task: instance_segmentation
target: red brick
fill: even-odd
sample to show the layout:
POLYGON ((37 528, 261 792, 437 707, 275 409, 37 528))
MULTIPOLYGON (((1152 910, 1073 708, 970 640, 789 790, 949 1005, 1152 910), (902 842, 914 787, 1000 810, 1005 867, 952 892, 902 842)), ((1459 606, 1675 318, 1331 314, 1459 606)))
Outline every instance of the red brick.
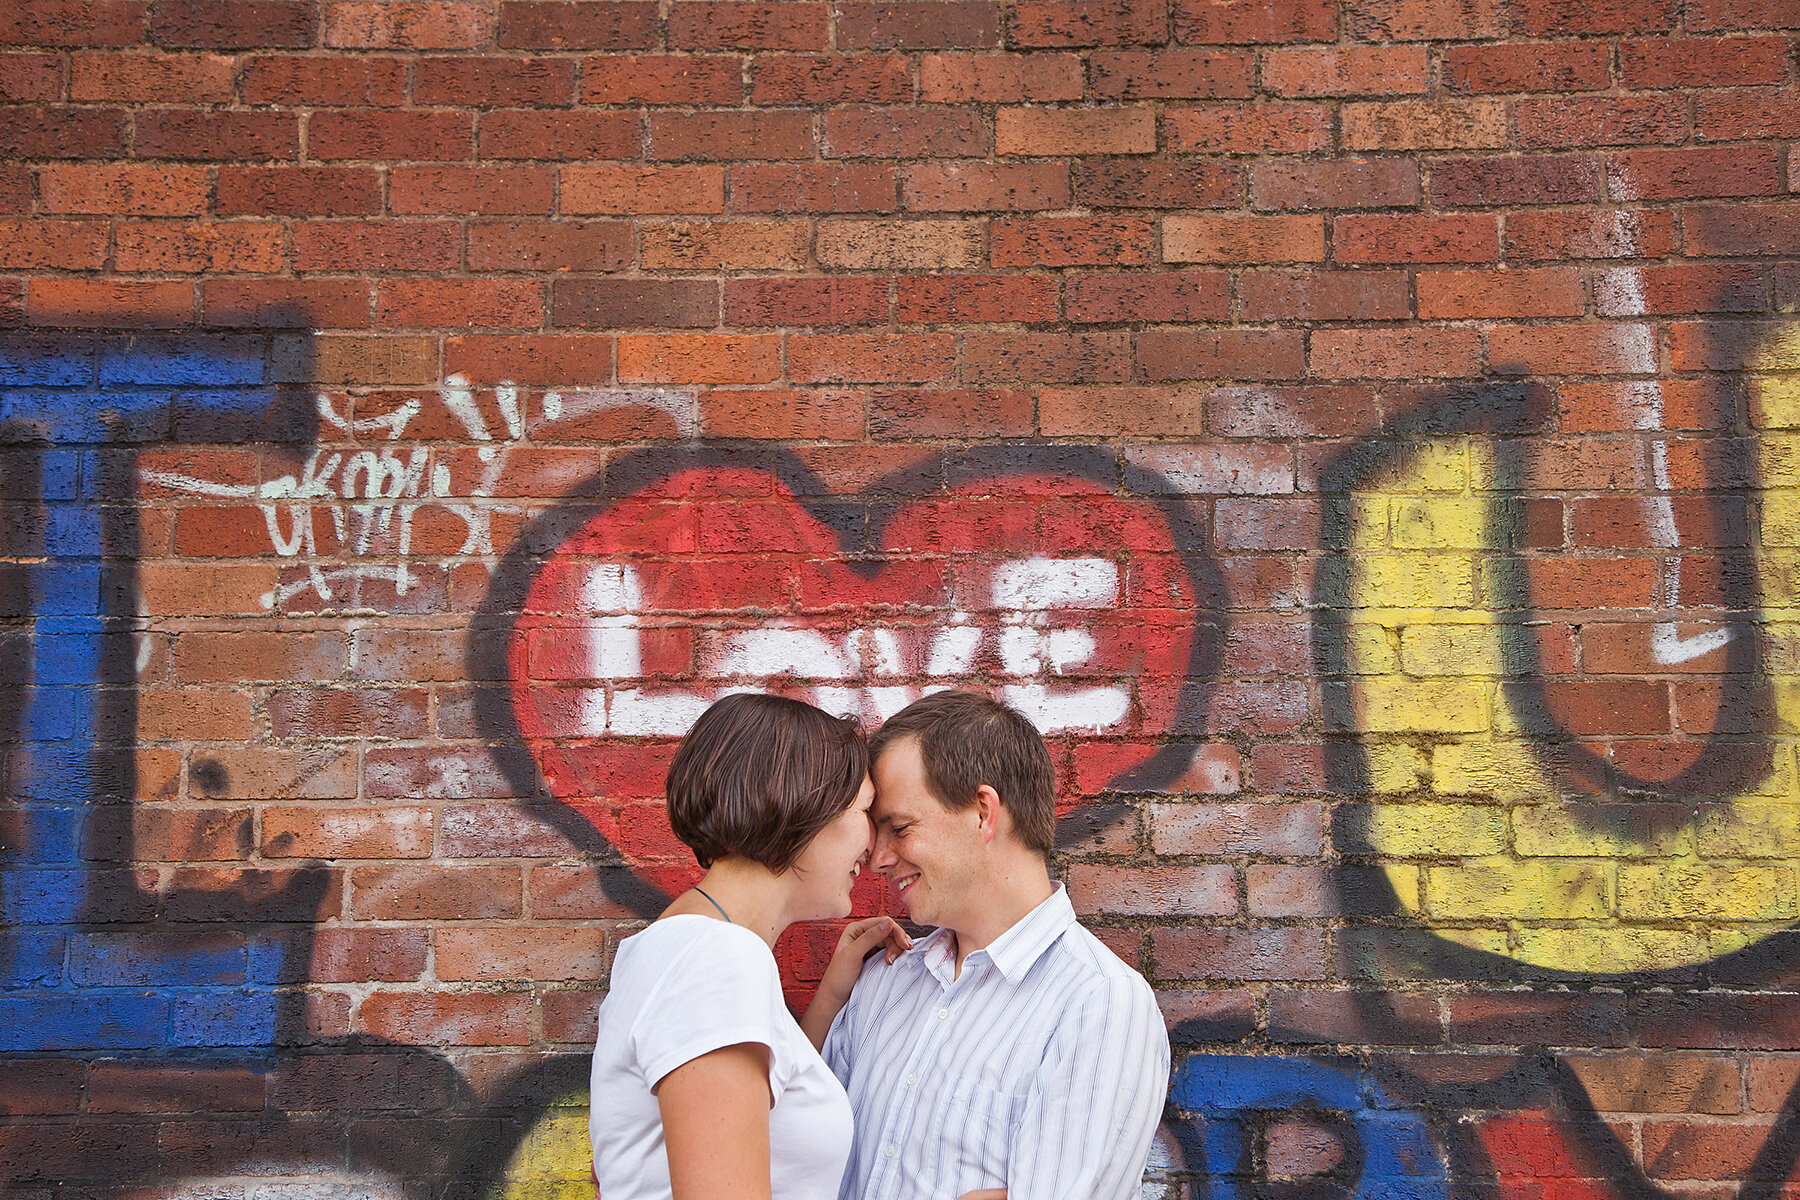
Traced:
POLYGON ((286 233, 281 224, 273 222, 121 222, 115 226, 113 265, 120 272, 181 273, 273 273, 284 269, 286 233))
POLYGON ((200 47, 220 49, 278 48, 306 48, 315 44, 317 36, 317 6, 302 0, 158 0, 151 9, 150 38, 156 44, 169 47, 200 47))
POLYGON ((903 277, 898 281, 898 319, 902 324, 997 323, 1028 322, 1054 320, 1056 310, 1057 289, 1054 280, 1039 276, 1008 275, 986 276, 947 274, 903 277))
POLYGON ((1784 190, 1785 164, 1780 148, 1769 146, 1744 146, 1714 149, 1642 150, 1609 155, 1606 164, 1609 195, 1621 200, 1649 200, 1781 194, 1784 190))
POLYGON ((1338 6, 1328 0, 1175 0, 1175 29, 1179 41, 1204 44, 1314 42, 1334 41, 1338 35, 1338 6))
POLYGON ((497 110, 481 113, 478 146, 482 158, 548 160, 595 159, 631 159, 641 156, 641 134, 637 115, 629 112, 546 112, 530 110, 497 110))
POLYGON ((952 379, 956 365, 955 337, 944 334, 854 334, 793 335, 788 338, 788 377, 796 382, 831 383, 856 382, 943 382, 952 379))
POLYGON ((1137 335, 1137 358, 1142 377, 1153 380, 1204 379, 1235 380, 1268 380, 1295 379, 1304 374, 1304 345, 1300 330, 1282 329, 1228 329, 1184 331, 1147 330, 1137 335))
POLYGON ((1489 361, 1495 372, 1555 375, 1652 374, 1658 367, 1654 333, 1648 326, 1624 324, 1582 325, 1496 326, 1489 330, 1489 361))
POLYGON ((313 115, 308 124, 308 152, 311 157, 334 159, 464 160, 470 157, 472 142, 472 122, 467 114, 443 112, 326 112, 313 115))
POLYGON ((1159 979, 1305 980, 1326 978, 1326 956, 1322 933, 1318 928, 1296 927, 1228 928, 1194 928, 1185 926, 1153 929, 1151 939, 1159 979))
POLYGON ((71 57, 69 97, 73 101, 183 104, 228 102, 234 97, 233 60, 225 56, 201 54, 133 54, 77 54, 71 57))
POLYGON ((1379 320, 1402 319, 1412 315, 1405 273, 1398 271, 1365 270, 1349 271, 1302 270, 1296 271, 1245 271, 1239 278, 1240 317, 1247 320, 1379 320))
POLYGON ((1095 96, 1108 99, 1191 99, 1250 98, 1255 92, 1253 54, 1236 51, 1150 51, 1096 53, 1089 58, 1095 96))
POLYGON ((422 58, 415 64, 414 99, 419 104, 453 106, 491 105, 496 106, 567 105, 574 101, 575 60, 566 59, 456 56, 422 58))
POLYGON ((1333 257, 1341 262, 1492 262, 1498 258, 1498 219, 1493 216, 1393 216, 1371 214, 1336 217, 1333 224, 1333 257))
POLYGON ((445 373, 459 373, 476 383, 510 380, 517 383, 556 386, 591 386, 611 379, 613 339, 605 335, 573 334, 539 334, 531 335, 469 335, 444 339, 445 373))
MULTIPOLYGON (((1746 89, 1737 91, 1702 93, 1695 121, 1697 139, 1707 141, 1732 141, 1800 137, 1800 93, 1792 90, 1746 89)), ((1794 177, 1790 164, 1790 179, 1794 177)))
POLYGON ((338 48, 472 49, 486 45, 494 35, 494 9, 490 3, 449 0, 328 0, 323 9, 323 45, 338 48))
POLYGON ((906 59, 896 56, 827 56, 787 55, 762 59, 753 66, 752 101, 759 104, 825 104, 891 102, 905 102, 912 99, 913 86, 906 59))
MULTIPOLYGON (((1129 387, 1065 388, 1045 388, 1039 391, 1038 412, 1039 432, 1046 436, 1142 436, 1161 437, 1196 436, 1204 432, 1203 389, 1191 387, 1129 387)), ((1108 777, 1117 768, 1108 766, 1108 777)))
POLYGON ((316 216, 376 215, 381 210, 381 180, 376 169, 360 167, 252 167, 219 169, 216 190, 216 211, 223 214, 316 216))
POLYGON ((601 271, 618 270, 630 261, 632 241, 631 226, 625 222, 565 221, 548 222, 490 222, 471 224, 468 229, 468 266, 475 271, 545 271, 566 270, 601 271))
POLYGON ((361 221, 357 222, 300 222, 293 227, 290 255, 294 268, 303 271, 359 270, 398 271, 446 271, 458 265, 460 232, 454 221, 361 221))
POLYGON ((34 0, 32 4, 11 6, 0 17, 0 45, 95 46, 130 46, 143 40, 147 4, 137 0, 34 0))
POLYGON ((607 935, 603 929, 591 926, 534 929, 499 926, 474 929, 459 928, 439 929, 434 934, 436 973, 441 980, 589 980, 606 978, 609 961, 607 935))
POLYGON ((692 113, 652 113, 649 118, 651 158, 670 160, 769 160, 811 158, 814 152, 811 113, 791 111, 703 111, 692 113))
POLYGON ((1692 0, 1686 7, 1686 20, 1689 29, 1707 31, 1770 28, 1800 28, 1800 19, 1783 0, 1692 0))
POLYGON ((32 210, 32 172, 28 167, 16 166, 7 168, 0 168, 0 213, 12 213, 23 214, 32 210))
POLYGON ((362 328, 370 324, 372 286, 366 281, 358 279, 207 279, 202 284, 204 321, 209 325, 281 328, 362 328))
POLYGON ((1427 88, 1428 72, 1425 47, 1400 46, 1386 47, 1345 46, 1341 47, 1301 47, 1272 50, 1265 56, 1262 75, 1263 87, 1276 95, 1294 97, 1396 95, 1423 93, 1427 88))
POLYGON ((1155 220, 1148 216, 1048 217, 996 219, 989 224, 990 258, 995 266, 1021 267, 1032 266, 1118 265, 1122 266, 1147 265, 1154 261, 1155 220))
POLYGON ((1509 143, 1505 105, 1497 100, 1451 100, 1433 103, 1417 100, 1345 104, 1342 113, 1341 141, 1344 148, 1364 150, 1433 150, 1499 148, 1509 143))
POLYGON ((191 215, 204 212, 208 196, 207 173, 204 168, 137 165, 70 165, 46 167, 39 172, 39 196, 45 211, 58 214, 191 215))
POLYGON ((1163 260, 1169 262, 1203 262, 1234 263, 1323 261, 1325 254, 1324 218, 1303 216, 1186 216, 1165 218, 1163 234, 1163 260))
MULTIPOLYGON (((136 117, 133 150, 136 156, 150 158, 188 158, 218 160, 290 159, 298 154, 298 121, 295 115, 263 112, 157 110, 141 112, 136 117)), ((313 117, 313 129, 324 118, 323 114, 313 117)))
POLYGON ((25 270, 60 269, 95 269, 105 264, 107 237, 106 222, 97 221, 40 219, 33 220, 0 220, 0 269, 25 270))
POLYGON ((896 2, 859 3, 840 9, 837 21, 837 43, 840 49, 892 49, 903 50, 995 47, 999 44, 1000 6, 987 0, 900 0, 896 2))
POLYGON ((1418 274, 1418 316, 1423 319, 1441 318, 1456 319, 1492 317, 1579 316, 1586 306, 1579 270, 1558 268, 1552 269, 1425 272, 1418 274))
POLYGON ((781 338, 777 335, 676 334, 672 335, 626 335, 619 339, 618 361, 619 379, 623 382, 669 382, 685 384, 770 382, 781 373, 781 338))
POLYGON ((543 285, 536 280, 388 279, 381 281, 377 313, 381 326, 400 328, 435 328, 454 329, 461 326, 533 328, 543 321, 543 285))
POLYGON ((872 220, 839 220, 819 225, 814 253, 821 265, 853 270, 943 270, 972 267, 981 263, 981 223, 967 220, 944 219, 899 222, 872 220))
POLYGON ((1432 165, 1430 189, 1434 203, 1447 206, 1551 204, 1563 204, 1599 200, 1599 166, 1592 157, 1535 155, 1441 160, 1432 165))
POLYGON ((998 164, 978 163, 924 164, 907 168, 901 185, 904 206, 911 211, 1009 211, 1066 207, 1071 199, 1067 167, 1060 164, 998 164))
POLYGON ((61 59, 54 54, 0 54, 0 102, 52 102, 63 98, 63 75, 61 59))
POLYGON ((895 109, 845 110, 829 112, 822 119, 821 148, 827 158, 935 158, 981 156, 988 152, 988 131, 980 112, 969 108, 931 108, 923 109, 895 109))
POLYGON ((359 55, 353 58, 282 55, 253 57, 245 64, 242 77, 243 98, 248 103, 298 106, 327 105, 334 107, 375 106, 399 106, 405 98, 406 64, 402 58, 359 55))
POLYGON ((1789 204, 1739 205, 1683 209, 1684 251, 1691 255, 1716 256, 1755 256, 1784 254, 1783 247, 1792 245, 1794 237, 1800 237, 1800 205, 1789 204))
POLYGON ((1670 212, 1617 210, 1605 211, 1574 210, 1565 212, 1509 213, 1506 230, 1505 249, 1508 259, 1556 259, 1575 258, 1662 257, 1675 251, 1675 217, 1670 212))
POLYGON ((828 14, 826 4, 780 0, 761 3, 720 0, 702 3, 683 0, 668 7, 668 45, 676 49, 818 50, 826 47, 828 14))
POLYGON ((1313 333, 1311 373, 1324 378, 1450 378, 1476 375, 1480 367, 1481 350, 1479 334, 1473 329, 1380 328, 1372 329, 1323 329, 1313 333))
POLYGON ((1684 141, 1689 131, 1689 106, 1685 96, 1650 96, 1531 98, 1518 101, 1514 109, 1520 147, 1527 149, 1670 143, 1684 141))
POLYGON ((1028 55, 1004 54, 935 54, 922 56, 920 67, 920 99, 928 103, 1065 101, 1083 98, 1082 59, 1072 54, 1035 53, 1028 55))
POLYGON ((892 212, 897 210, 898 171, 892 166, 871 164, 804 164, 789 166, 734 165, 731 174, 731 201, 734 211, 794 213, 809 212, 892 212))
POLYGON ((1617 269, 1597 274, 1594 280, 1596 311, 1603 316, 1633 316, 1659 314, 1713 312, 1759 312, 1769 307, 1762 272, 1756 267, 1706 264, 1617 269))
POLYGON ((819 326, 885 324, 889 309, 888 286, 883 280, 860 278, 789 279, 759 278, 727 280, 724 291, 724 322, 731 326, 819 326))
POLYGON ((1678 19, 1678 0, 1519 0, 1520 31, 1535 37, 1589 34, 1659 32, 1673 29, 1678 19))
POLYGON ((1218 105, 1168 110, 1164 120, 1167 151, 1182 153, 1268 155, 1273 154, 1302 154, 1332 149, 1332 111, 1324 105, 1262 103, 1258 104, 1218 105))
POLYGON ((1008 41, 1019 47, 1077 47, 1163 43, 1168 37, 1167 7, 1161 0, 1023 0, 1012 8, 1008 41))
POLYGON ((430 808, 355 808, 266 806, 262 813, 262 852, 265 856, 343 859, 401 859, 429 857, 432 850, 433 826, 430 808))
POLYGON ((1052 156, 1153 153, 1157 147, 1154 114, 1144 109, 1070 109, 1002 108, 996 112, 995 151, 999 155, 1052 156))
POLYGON ((603 0, 503 0, 500 6, 496 43, 503 48, 528 49, 623 49, 653 47, 657 37, 657 4, 650 2, 603 0))
POLYGON ((709 270, 732 269, 793 270, 805 265, 806 229, 797 223, 774 221, 733 221, 729 222, 670 222, 641 226, 641 264, 647 269, 709 270))
POLYGON ((1487 44, 1446 47, 1443 52, 1443 78, 1449 90, 1462 93, 1559 92, 1602 90, 1610 85, 1610 52, 1607 43, 1582 41, 1559 43, 1487 44))
POLYGON ((1229 916, 1238 913, 1237 868, 1226 864, 1176 865, 1136 867, 1082 863, 1069 867, 1068 889, 1072 904, 1081 915, 1100 913, 1163 916, 1229 916))
POLYGON ((1250 195, 1252 208, 1271 210, 1417 207, 1421 196, 1418 167, 1411 161, 1392 158, 1360 159, 1344 158, 1325 161, 1269 161, 1253 163, 1250 172, 1250 195))
POLYGON ((388 171, 390 210, 397 214, 434 214, 457 215, 550 214, 555 202, 555 180, 552 168, 533 166, 509 167, 394 167, 388 171))
POLYGON ((555 281, 551 323, 558 326, 580 326, 610 328, 633 327, 711 328, 719 324, 719 289, 716 281, 691 279, 578 279, 560 278, 555 281))
POLYGON ((597 1029, 597 1009, 605 993, 580 990, 556 990, 543 994, 541 1008, 544 1038, 550 1043, 590 1046, 595 1041, 597 1029))
POLYGON ((360 1023, 363 1033, 408 1045, 443 1045, 460 1046, 525 1045, 529 1042, 532 999, 529 993, 460 993, 411 991, 407 992, 375 992, 362 1001, 360 1023))
POLYGON ((1663 429, 1717 429, 1729 423, 1729 401, 1711 381, 1695 380, 1684 381, 1662 380, 1648 385, 1641 381, 1622 382, 1564 383, 1557 388, 1558 427, 1565 431, 1625 431, 1640 428, 1646 401, 1645 388, 1655 388, 1651 398, 1661 405, 1663 429))
POLYGON ((400 865, 360 867, 351 872, 353 912, 361 919, 390 920, 460 920, 501 918, 520 915, 522 880, 518 866, 458 866, 453 872, 430 866, 400 865))
POLYGON ((27 310, 33 323, 47 325, 114 326, 144 328, 173 327, 192 322, 195 307, 193 285, 189 282, 120 281, 73 279, 32 279, 27 283, 27 310))
POLYGON ((38 106, 34 105, 0 110, 0 154, 6 157, 72 159, 118 157, 126 152, 126 114, 119 110, 38 106))
POLYGON ((588 58, 582 64, 582 100, 589 104, 641 104, 729 105, 742 99, 742 59, 725 56, 680 55, 607 55, 588 58))
POLYGON ((1209 207, 1234 207, 1242 201, 1242 168, 1236 164, 1213 161, 1171 162, 1141 159, 1097 159, 1075 164, 1075 196, 1078 202, 1101 207, 1200 208, 1209 207))
POLYGON ((1181 272, 1072 274, 1067 277, 1066 311, 1070 321, 1086 323, 1225 321, 1230 315, 1229 275, 1223 271, 1189 271, 1181 272))
POLYGON ((1121 382, 1130 378, 1130 336, 1120 333, 1007 333, 1003 334, 969 334, 965 339, 963 357, 965 379, 972 383, 1006 384, 1016 381, 1068 382, 1072 383, 1121 382))
POLYGON ((821 389, 800 390, 711 390, 700 396, 701 425, 710 436, 725 437, 855 441, 861 438, 863 426, 863 405, 860 393, 821 389))
POLYGON ((910 389, 876 392, 869 400, 868 431, 870 438, 954 438, 1023 437, 1033 433, 1034 393, 1021 390, 967 389, 951 390, 910 389))
POLYGON ((1505 6, 1496 0, 1471 0, 1448 6, 1435 0, 1353 0, 1346 15, 1346 23, 1354 38, 1370 42, 1487 39, 1501 36, 1505 31, 1505 6))
POLYGON ((1657 89, 1778 84, 1787 81, 1789 44, 1784 37, 1743 37, 1727 39, 1709 38, 1675 38, 1626 41, 1620 45, 1620 73, 1623 86, 1634 89, 1657 89))

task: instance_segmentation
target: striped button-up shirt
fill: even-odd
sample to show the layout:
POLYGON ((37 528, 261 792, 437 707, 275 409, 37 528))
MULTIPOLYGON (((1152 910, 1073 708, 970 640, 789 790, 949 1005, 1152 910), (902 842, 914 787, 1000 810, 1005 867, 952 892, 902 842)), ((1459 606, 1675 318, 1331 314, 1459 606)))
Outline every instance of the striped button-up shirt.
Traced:
POLYGON ((1170 1047, 1162 1018, 1148 984, 1078 923, 1060 884, 1054 894, 990 945, 967 956, 960 977, 956 975, 953 934, 940 928, 890 965, 874 956, 828 1034, 824 1056, 847 1089, 855 1116, 855 1137, 839 1200, 952 1200, 973 1189, 1006 1187, 1009 1200, 1125 1200, 1136 1195, 1169 1084, 1170 1047))

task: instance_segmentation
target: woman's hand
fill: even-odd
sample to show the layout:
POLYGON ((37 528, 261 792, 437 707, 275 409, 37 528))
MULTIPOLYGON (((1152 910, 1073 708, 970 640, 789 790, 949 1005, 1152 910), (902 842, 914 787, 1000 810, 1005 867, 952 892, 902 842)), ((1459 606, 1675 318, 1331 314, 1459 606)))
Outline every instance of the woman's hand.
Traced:
POLYGON ((800 1023, 815 1047, 822 1050, 825 1037, 833 1020, 847 1001, 862 970, 865 959, 878 950, 885 948, 887 961, 891 963, 912 946, 912 939, 893 917, 877 916, 852 922, 844 928, 812 1002, 800 1023))

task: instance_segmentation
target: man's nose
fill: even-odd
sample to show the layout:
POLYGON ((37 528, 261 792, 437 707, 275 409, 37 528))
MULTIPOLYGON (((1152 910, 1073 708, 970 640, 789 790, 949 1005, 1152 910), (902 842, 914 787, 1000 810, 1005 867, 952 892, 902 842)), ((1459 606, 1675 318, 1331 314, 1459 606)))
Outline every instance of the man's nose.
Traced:
POLYGON ((898 856, 893 847, 893 840, 890 834, 878 828, 874 832, 872 866, 878 870, 885 870, 898 862, 898 856))

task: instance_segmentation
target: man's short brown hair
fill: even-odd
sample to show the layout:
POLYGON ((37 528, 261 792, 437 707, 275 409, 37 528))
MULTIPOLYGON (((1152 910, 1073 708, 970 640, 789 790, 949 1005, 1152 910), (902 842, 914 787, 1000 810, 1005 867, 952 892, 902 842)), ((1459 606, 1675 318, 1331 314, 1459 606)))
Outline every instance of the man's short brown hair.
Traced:
POLYGON ((852 805, 868 773, 868 746, 856 719, 835 717, 801 701, 767 694, 739 693, 719 699, 700 716, 678 747, 665 782, 670 828, 692 850, 703 869, 731 854, 751 859, 778 873, 787 869, 815 835, 852 805))
POLYGON ((1053 764, 1041 734, 1021 713, 985 695, 966 691, 942 691, 913 702, 881 726, 871 739, 870 754, 872 761, 900 740, 914 738, 919 745, 926 782, 934 797, 947 808, 958 811, 973 804, 980 785, 991 786, 1012 816, 1019 839, 1048 859, 1054 842, 1055 792, 1053 764))

